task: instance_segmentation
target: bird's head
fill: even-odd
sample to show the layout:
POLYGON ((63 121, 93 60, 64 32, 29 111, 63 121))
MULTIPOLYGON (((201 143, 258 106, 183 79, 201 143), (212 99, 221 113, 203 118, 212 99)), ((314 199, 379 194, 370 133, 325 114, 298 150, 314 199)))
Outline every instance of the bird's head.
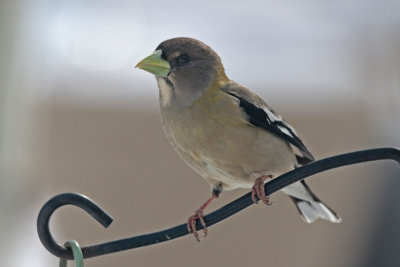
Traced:
POLYGON ((177 108, 191 105, 204 91, 211 88, 219 83, 224 83, 227 79, 220 58, 210 47, 199 41, 191 38, 180 37, 167 40, 161 43, 152 54, 138 63, 136 67, 147 71, 155 75, 159 86, 160 92, 161 103, 167 106, 172 106, 177 108))

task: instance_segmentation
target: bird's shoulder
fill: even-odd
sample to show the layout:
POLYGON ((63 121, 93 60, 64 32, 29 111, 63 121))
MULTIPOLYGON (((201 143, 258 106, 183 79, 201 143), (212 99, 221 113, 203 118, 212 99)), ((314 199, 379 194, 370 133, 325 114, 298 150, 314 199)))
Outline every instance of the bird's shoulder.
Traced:
POLYGON ((238 83, 233 81, 228 81, 230 82, 225 83, 220 89, 224 92, 231 95, 245 100, 249 102, 258 107, 262 108, 264 107, 269 109, 272 110, 272 109, 263 99, 246 87, 243 86, 238 83))
POLYGON ((247 119, 248 123, 255 126, 263 129, 271 133, 287 142, 296 148, 301 154, 298 158, 300 164, 308 163, 315 160, 310 152, 298 136, 294 128, 291 126, 279 115, 260 97, 249 89, 233 81, 230 81, 220 88, 221 91, 232 97, 243 111, 247 119))
POLYGON ((247 119, 256 119, 265 120, 266 117, 270 121, 284 121, 282 117, 278 113, 274 111, 272 107, 269 105, 260 97, 255 93, 249 89, 233 81, 228 81, 230 82, 224 84, 220 89, 225 93, 229 95, 234 98, 239 105, 246 113, 249 118, 247 119))

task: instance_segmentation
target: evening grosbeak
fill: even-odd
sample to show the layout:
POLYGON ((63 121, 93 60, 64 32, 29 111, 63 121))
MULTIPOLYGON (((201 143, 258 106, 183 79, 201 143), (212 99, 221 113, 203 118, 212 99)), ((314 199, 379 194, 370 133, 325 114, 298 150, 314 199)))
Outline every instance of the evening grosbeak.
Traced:
MULTIPOLYGON (((252 201, 262 200, 265 204, 269 204, 269 199, 264 190, 264 182, 303 165, 314 161, 314 157, 299 138, 295 130, 269 107, 261 98, 247 88, 229 79, 225 73, 220 57, 206 44, 191 38, 174 38, 162 42, 151 55, 139 62, 136 66, 155 75, 158 84, 160 108, 162 123, 167 137, 172 146, 182 159, 212 186, 212 195, 188 220, 188 230, 199 240, 195 221, 199 219, 204 229, 204 236, 208 233, 203 217, 203 211, 209 203, 220 195, 223 190, 231 190, 239 188, 252 188, 252 201)), ((303 180, 285 187, 282 191, 292 199, 305 222, 311 223, 320 218, 338 224, 342 219, 317 198, 303 180)))

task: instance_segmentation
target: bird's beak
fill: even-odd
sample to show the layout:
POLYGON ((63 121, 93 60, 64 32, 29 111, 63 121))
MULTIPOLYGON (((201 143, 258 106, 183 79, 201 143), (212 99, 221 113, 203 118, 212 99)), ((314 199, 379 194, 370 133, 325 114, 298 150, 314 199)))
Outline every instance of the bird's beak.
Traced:
POLYGON ((134 67, 142 69, 151 73, 159 77, 167 77, 170 71, 170 66, 169 62, 161 58, 162 52, 161 50, 157 50, 149 56, 145 58, 134 67))

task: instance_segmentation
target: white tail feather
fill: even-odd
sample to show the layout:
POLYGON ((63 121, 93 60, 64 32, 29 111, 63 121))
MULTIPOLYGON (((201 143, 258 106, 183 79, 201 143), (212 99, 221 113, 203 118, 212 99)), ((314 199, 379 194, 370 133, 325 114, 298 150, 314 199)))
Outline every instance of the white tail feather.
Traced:
POLYGON ((317 196, 311 191, 304 181, 300 181, 290 185, 282 189, 282 191, 290 196, 296 205, 301 215, 305 222, 309 223, 313 222, 319 218, 335 223, 340 223, 341 219, 336 213, 319 200, 317 196))
POLYGON ((313 222, 319 218, 335 223, 340 223, 342 219, 338 216, 331 210, 325 205, 321 202, 315 201, 311 201, 299 200, 297 198, 295 202, 305 222, 309 223, 313 222))

